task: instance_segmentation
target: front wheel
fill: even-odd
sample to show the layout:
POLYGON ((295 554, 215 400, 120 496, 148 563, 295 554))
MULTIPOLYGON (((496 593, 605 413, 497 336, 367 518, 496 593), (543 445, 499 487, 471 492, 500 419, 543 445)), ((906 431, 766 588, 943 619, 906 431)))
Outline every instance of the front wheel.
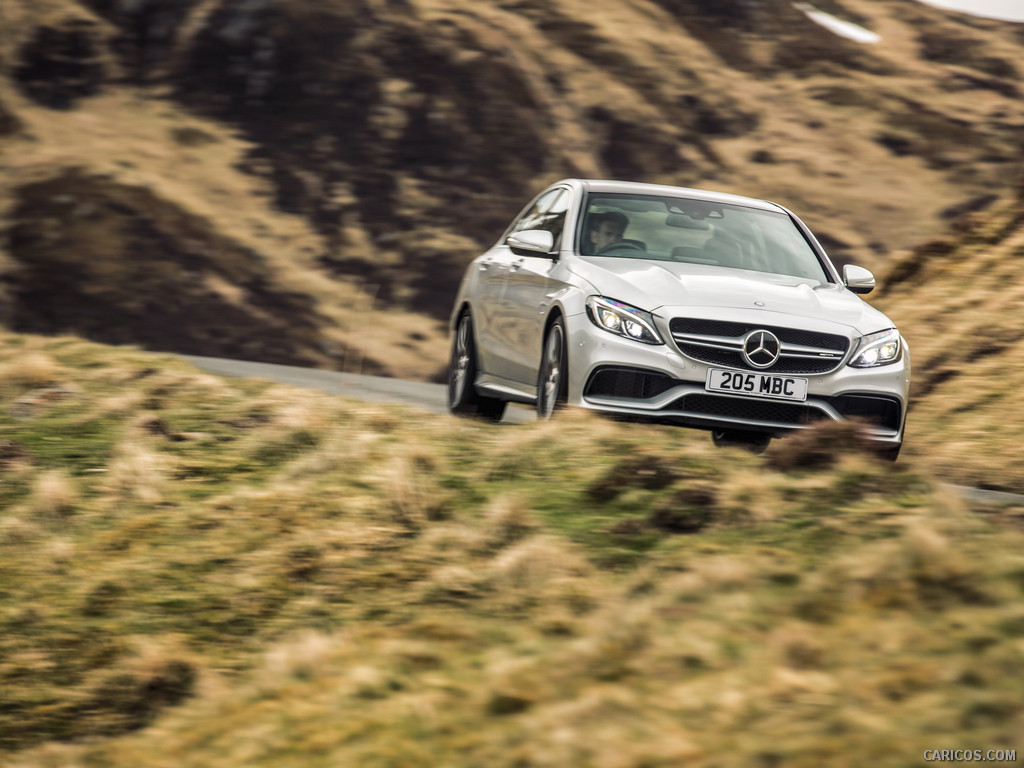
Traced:
POLYGON ((460 317, 453 338, 447 381, 447 401, 449 412, 458 415, 479 417, 500 422, 505 410, 506 402, 500 399, 481 396, 477 393, 474 384, 477 371, 477 360, 471 315, 466 311, 460 317))
POLYGON ((538 376, 537 395, 537 417, 542 420, 549 420, 556 410, 563 408, 567 400, 568 370, 566 360, 566 337, 564 323, 560 317, 552 323, 548 330, 544 341, 542 358, 538 376))

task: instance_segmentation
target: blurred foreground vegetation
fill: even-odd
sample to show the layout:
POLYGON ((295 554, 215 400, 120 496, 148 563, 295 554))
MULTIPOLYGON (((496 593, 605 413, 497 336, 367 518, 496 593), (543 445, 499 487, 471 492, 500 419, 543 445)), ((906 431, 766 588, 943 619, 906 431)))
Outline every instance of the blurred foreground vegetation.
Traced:
POLYGON ((707 766, 917 765, 925 748, 1023 748, 1024 549, 1015 509, 973 510, 936 483, 918 458, 890 466, 859 450, 853 430, 832 428, 777 443, 763 456, 715 450, 702 432, 618 424, 572 412, 549 424, 495 426, 333 398, 262 382, 219 379, 172 358, 67 339, 2 334, 0 349, 0 763, 18 766, 707 766))

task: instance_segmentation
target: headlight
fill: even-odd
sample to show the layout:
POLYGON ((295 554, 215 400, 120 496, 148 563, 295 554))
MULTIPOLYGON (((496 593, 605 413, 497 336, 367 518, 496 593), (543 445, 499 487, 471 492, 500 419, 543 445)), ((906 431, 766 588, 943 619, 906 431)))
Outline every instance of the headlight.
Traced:
POLYGON ((650 313, 612 299, 596 296, 592 296, 587 299, 588 314, 592 322, 606 331, 637 341, 650 344, 664 344, 656 329, 650 313))
POLYGON ((894 329, 887 330, 867 335, 860 339, 853 358, 848 365, 858 368, 876 367, 891 364, 900 360, 902 351, 901 339, 898 330, 894 329))

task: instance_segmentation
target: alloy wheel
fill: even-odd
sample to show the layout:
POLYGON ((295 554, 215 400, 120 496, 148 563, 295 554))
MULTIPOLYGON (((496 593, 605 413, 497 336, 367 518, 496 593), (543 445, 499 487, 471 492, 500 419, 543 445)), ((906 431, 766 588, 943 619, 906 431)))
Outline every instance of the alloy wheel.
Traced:
POLYGON ((540 400, 539 415, 544 420, 551 418, 557 406, 562 391, 564 359, 564 330, 560 322, 556 322, 550 329, 545 344, 539 396, 540 400))

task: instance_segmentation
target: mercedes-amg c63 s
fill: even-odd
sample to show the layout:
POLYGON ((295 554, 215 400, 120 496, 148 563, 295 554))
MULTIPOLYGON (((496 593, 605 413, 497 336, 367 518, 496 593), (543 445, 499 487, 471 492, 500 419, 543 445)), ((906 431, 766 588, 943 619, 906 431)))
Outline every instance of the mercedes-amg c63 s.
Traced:
POLYGON ((500 419, 508 402, 534 404, 544 420, 565 403, 618 416, 708 429, 717 444, 743 444, 761 450, 771 439, 823 420, 862 420, 882 454, 895 459, 903 440, 911 366, 908 347, 891 320, 855 295, 870 293, 876 281, 868 270, 848 264, 840 274, 810 230, 789 210, 771 202, 708 191, 638 183, 570 179, 553 184, 525 208, 494 246, 470 264, 461 283, 451 317, 452 341, 447 400, 451 412, 500 419))

